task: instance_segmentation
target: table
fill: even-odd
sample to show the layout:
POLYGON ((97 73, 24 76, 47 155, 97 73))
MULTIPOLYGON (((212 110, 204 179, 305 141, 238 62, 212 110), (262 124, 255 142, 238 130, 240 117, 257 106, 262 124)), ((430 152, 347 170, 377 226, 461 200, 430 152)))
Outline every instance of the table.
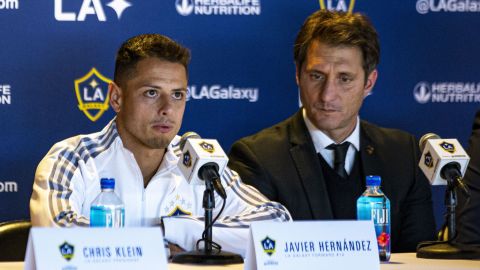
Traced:
POLYGON ((450 260, 430 259, 426 259, 416 258, 416 253, 395 253, 397 254, 392 254, 390 262, 381 264, 381 270, 450 270, 473 269, 480 270, 480 260, 450 260))
MULTIPOLYGON (((397 253, 392 255, 390 262, 380 264, 380 270, 456 270, 473 269, 480 270, 480 260, 454 260, 424 259, 416 258, 416 253, 397 253)), ((199 269, 220 270, 224 270, 228 269, 233 270, 243 270, 243 264, 220 266, 207 266, 185 265, 169 263, 169 270, 186 270, 199 269)), ((23 270, 23 262, 4 262, 0 264, 0 270, 23 270)))

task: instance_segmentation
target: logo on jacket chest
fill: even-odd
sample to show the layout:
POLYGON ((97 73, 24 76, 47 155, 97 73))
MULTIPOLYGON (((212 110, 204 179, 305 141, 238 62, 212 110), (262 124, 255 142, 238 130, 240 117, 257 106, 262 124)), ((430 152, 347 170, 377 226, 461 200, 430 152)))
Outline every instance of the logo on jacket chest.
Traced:
POLYGON ((170 200, 168 200, 166 205, 165 205, 163 209, 166 216, 174 216, 187 215, 191 215, 192 213, 192 208, 193 204, 192 203, 189 199, 177 194, 175 197, 170 200))

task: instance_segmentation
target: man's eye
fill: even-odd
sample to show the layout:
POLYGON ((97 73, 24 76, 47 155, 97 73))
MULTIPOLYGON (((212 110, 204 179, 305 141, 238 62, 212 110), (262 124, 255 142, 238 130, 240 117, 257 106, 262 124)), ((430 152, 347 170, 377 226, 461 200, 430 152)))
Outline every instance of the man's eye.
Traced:
POLYGON ((172 98, 176 100, 182 100, 185 95, 184 92, 180 91, 177 91, 172 93, 172 98))
POLYGON ((150 97, 156 97, 158 95, 157 90, 153 89, 150 89, 145 92, 145 96, 150 97))
POLYGON ((324 79, 324 76, 321 74, 315 73, 311 73, 310 76, 311 79, 316 81, 320 81, 324 79))
POLYGON ((350 83, 353 79, 349 76, 341 76, 340 78, 340 82, 345 83, 350 83))

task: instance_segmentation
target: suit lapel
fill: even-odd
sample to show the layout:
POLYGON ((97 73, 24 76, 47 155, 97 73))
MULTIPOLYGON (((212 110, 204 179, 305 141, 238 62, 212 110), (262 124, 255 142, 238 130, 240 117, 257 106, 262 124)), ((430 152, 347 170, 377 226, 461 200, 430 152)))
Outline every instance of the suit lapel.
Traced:
POLYGON ((361 127, 360 136, 360 148, 361 161, 363 172, 365 176, 370 175, 377 175, 384 176, 383 168, 377 145, 369 130, 368 126, 361 120, 360 129, 361 127))
POLYGON ((310 208, 313 219, 333 219, 333 215, 326 186, 319 160, 308 131, 305 125, 302 115, 302 110, 299 110, 294 117, 291 125, 290 126, 289 135, 292 146, 290 149, 290 153, 297 169, 300 181, 303 186, 310 208))

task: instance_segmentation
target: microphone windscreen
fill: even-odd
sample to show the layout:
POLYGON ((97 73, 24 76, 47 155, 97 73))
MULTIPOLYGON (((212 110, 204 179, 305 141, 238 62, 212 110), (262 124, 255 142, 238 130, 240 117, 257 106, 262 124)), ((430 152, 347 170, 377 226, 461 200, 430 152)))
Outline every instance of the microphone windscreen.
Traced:
POLYGON ((186 143, 188 139, 200 139, 201 137, 197 133, 190 131, 185 133, 181 136, 179 147, 180 145, 180 149, 183 150, 186 143))
POLYGON ((420 150, 422 153, 428 140, 433 139, 442 139, 437 134, 433 133, 427 133, 420 138, 419 143, 420 150))

